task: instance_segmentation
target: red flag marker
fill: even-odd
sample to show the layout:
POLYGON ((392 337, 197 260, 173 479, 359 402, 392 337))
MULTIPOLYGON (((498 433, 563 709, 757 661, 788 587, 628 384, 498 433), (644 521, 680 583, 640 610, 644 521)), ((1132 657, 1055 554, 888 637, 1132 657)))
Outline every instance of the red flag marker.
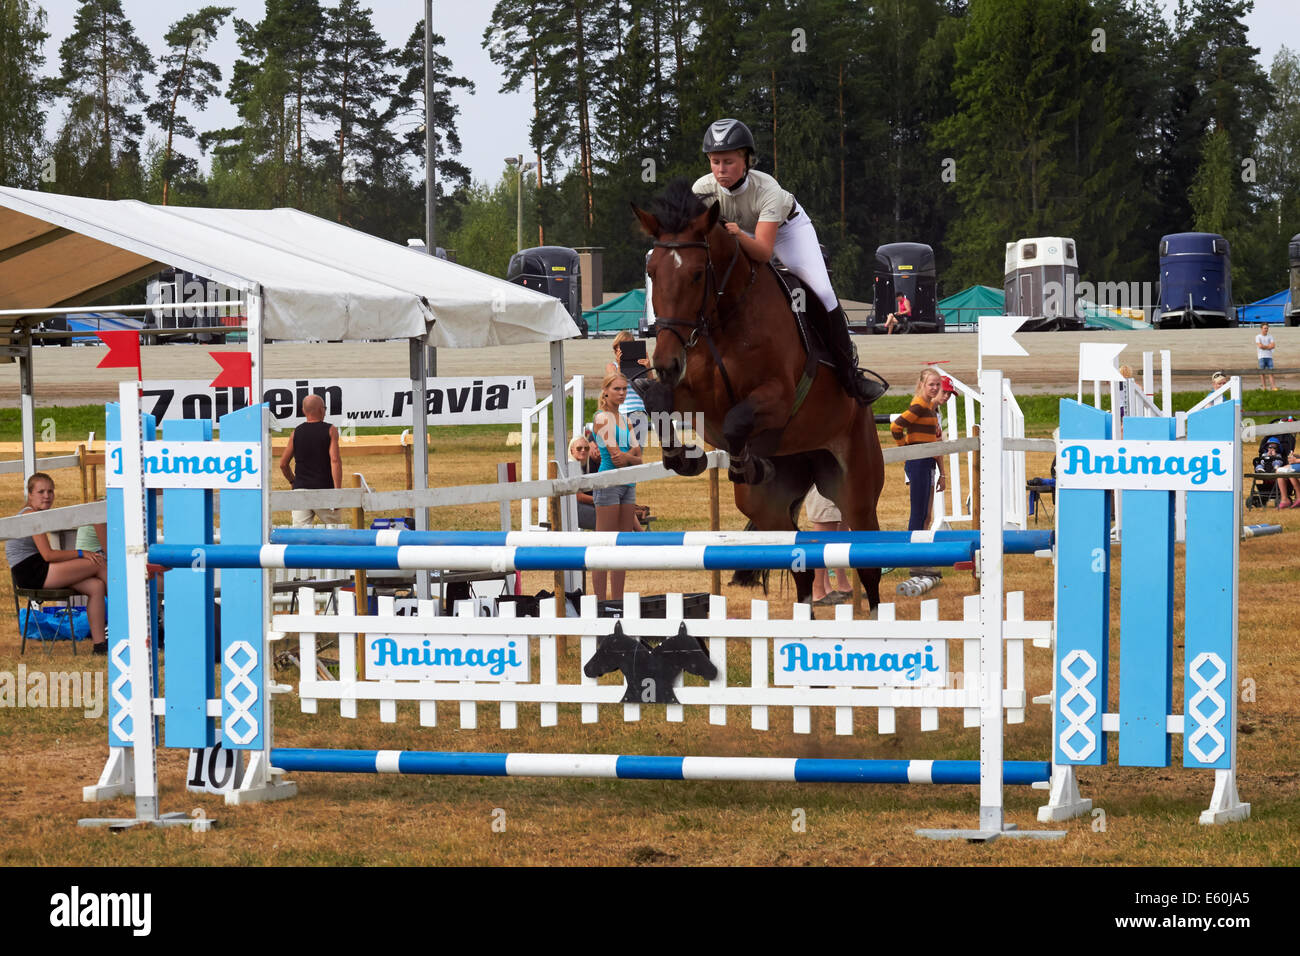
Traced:
POLYGON ((248 352, 211 352, 209 353, 223 369, 210 384, 211 387, 240 387, 251 390, 251 375, 252 355, 248 352))
POLYGON ((139 336, 137 332, 132 330, 122 330, 120 331, 102 331, 95 333, 108 347, 108 352, 97 366, 97 368, 137 368, 138 381, 142 381, 141 357, 139 336))

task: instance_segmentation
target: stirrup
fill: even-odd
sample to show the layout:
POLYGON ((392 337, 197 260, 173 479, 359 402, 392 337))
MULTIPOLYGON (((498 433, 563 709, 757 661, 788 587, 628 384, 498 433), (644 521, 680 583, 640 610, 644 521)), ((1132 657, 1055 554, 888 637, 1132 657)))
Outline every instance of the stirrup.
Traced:
POLYGON ((877 373, 863 369, 855 369, 855 375, 856 397, 865 404, 872 404, 885 395, 890 385, 877 373))

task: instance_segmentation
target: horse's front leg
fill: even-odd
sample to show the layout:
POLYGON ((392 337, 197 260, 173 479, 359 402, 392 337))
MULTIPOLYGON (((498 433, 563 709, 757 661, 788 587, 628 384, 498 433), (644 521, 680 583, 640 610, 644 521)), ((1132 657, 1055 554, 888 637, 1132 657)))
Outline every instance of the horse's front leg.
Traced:
POLYGON ((774 384, 757 388, 730 410, 723 420, 723 435, 730 453, 729 477, 734 483, 749 484, 763 484, 770 480, 775 471, 772 461, 751 451, 750 444, 755 435, 771 430, 779 430, 785 426, 788 415, 783 415, 782 410, 789 408, 789 401, 782 401, 781 388, 774 384))
POLYGON ((660 441, 664 466, 676 474, 692 477, 702 473, 708 465, 703 449, 683 441, 679 431, 673 391, 671 387, 647 375, 637 376, 633 387, 642 398, 652 428, 660 441))

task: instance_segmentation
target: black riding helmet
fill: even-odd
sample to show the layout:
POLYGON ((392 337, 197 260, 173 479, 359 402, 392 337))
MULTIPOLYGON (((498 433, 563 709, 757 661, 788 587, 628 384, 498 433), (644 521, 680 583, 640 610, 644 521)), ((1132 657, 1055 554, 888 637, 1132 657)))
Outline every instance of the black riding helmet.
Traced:
POLYGON ((746 150, 749 163, 751 165, 756 149, 754 138, 748 127, 741 121, 731 118, 724 118, 711 123, 707 128, 704 136, 702 150, 705 154, 741 149, 746 150))

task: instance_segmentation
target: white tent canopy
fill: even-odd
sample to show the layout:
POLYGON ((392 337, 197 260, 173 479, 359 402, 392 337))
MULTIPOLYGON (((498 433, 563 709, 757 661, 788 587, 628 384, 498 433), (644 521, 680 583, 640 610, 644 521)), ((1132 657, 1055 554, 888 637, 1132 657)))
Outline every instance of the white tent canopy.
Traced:
POLYGON ((578 335, 576 325, 557 299, 293 209, 249 210, 153 206, 133 200, 109 201, 0 187, 0 309, 41 308, 85 303, 164 267, 175 267, 262 298, 262 334, 268 338, 316 341, 415 338, 428 334, 428 345, 443 348, 466 348, 560 340, 578 335))
MULTIPOLYGON (((560 300, 293 209, 251 210, 153 206, 132 200, 110 201, 0 187, 0 311, 17 310, 0 318, 0 339, 12 337, 25 311, 99 304, 103 296, 170 266, 238 290, 247 318, 253 396, 262 395, 264 339, 311 341, 408 339, 410 345, 416 488, 427 488, 426 347, 463 348, 550 342, 553 452, 558 461, 565 462, 563 340, 580 334, 560 300)), ((20 361, 25 474, 31 474, 35 464, 30 339, 0 343, 0 360, 20 361)), ((416 528, 427 528, 427 510, 416 508, 416 528)), ((428 575, 420 574, 419 594, 428 595, 428 575)))

